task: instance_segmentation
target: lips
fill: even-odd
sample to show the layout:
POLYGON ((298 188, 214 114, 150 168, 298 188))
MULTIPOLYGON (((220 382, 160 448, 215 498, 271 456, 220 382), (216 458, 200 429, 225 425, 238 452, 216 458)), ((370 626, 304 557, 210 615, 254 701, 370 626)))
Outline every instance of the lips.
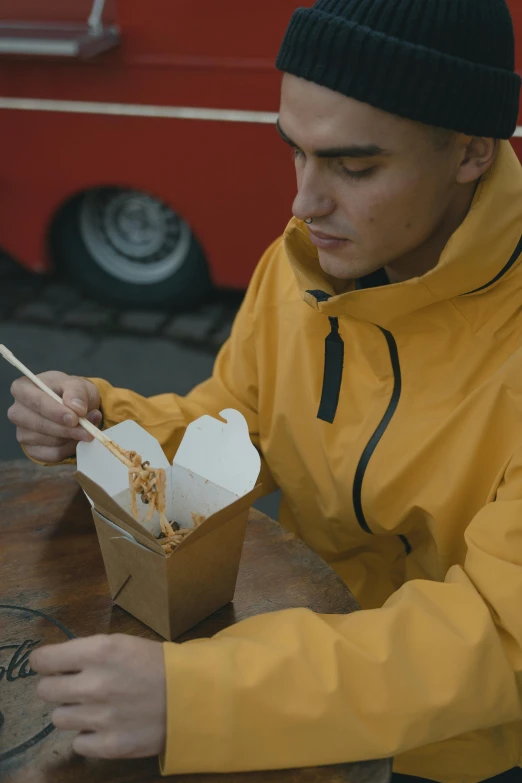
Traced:
POLYGON ((345 245, 351 241, 348 239, 336 237, 319 232, 316 232, 309 229, 310 239, 313 244, 320 249, 328 249, 332 250, 344 247, 345 245))
POLYGON ((310 234, 320 239, 331 240, 343 241, 347 241, 346 238, 342 237, 338 237, 324 233, 319 231, 315 231, 311 229, 309 229, 310 234))

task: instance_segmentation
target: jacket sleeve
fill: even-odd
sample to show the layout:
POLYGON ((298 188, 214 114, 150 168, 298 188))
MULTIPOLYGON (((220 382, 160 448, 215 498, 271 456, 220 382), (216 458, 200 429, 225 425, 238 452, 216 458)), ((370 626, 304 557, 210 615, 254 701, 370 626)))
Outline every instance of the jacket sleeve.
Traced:
MULTIPOLYGON (((183 397, 174 393, 167 393, 147 398, 130 390, 113 387, 108 381, 97 378, 90 378, 100 391, 104 430, 127 419, 134 420, 155 437, 160 443, 170 461, 174 456, 188 424, 205 414, 217 416, 223 409, 236 408, 246 417, 252 441, 261 453, 258 419, 258 387, 255 325, 258 293, 266 272, 282 240, 278 240, 266 252, 256 269, 244 300, 234 323, 231 336, 221 350, 216 360, 212 377, 183 397)), ((266 494, 277 489, 262 454, 260 481, 266 494)), ((172 384, 176 383, 176 368, 172 366, 172 384)), ((63 464, 72 463, 75 459, 67 459, 63 464)))
POLYGON ((322 765, 385 758, 469 732, 521 719, 522 663, 522 455, 515 456, 505 473, 495 499, 481 510, 465 529, 467 553, 463 564, 450 567, 444 582, 417 580, 406 583, 380 608, 343 616, 321 616, 303 608, 250 618, 208 640, 164 645, 167 676, 168 709, 167 746, 162 762, 162 773, 225 772, 322 765))

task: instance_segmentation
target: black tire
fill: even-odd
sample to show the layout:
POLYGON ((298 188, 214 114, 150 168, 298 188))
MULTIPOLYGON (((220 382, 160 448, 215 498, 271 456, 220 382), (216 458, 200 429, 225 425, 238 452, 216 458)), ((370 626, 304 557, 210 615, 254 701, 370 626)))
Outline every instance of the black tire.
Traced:
MULTIPOLYGON (((188 310, 206 300, 212 289, 208 267, 202 248, 186 223, 164 204, 144 194, 116 188, 106 188, 95 191, 90 191, 74 198, 61 209, 51 229, 51 252, 58 269, 85 293, 94 299, 115 305, 148 309, 160 307, 175 310, 188 310), (153 238, 159 242, 163 239, 163 246, 146 258, 133 256, 133 239, 122 235, 116 245, 111 242, 111 233, 105 233, 103 206, 125 198, 150 202, 162 217, 163 235, 153 238), (92 230, 85 216, 94 212, 100 202, 100 226, 92 230), (121 243, 129 250, 128 255, 121 251, 121 243)), ((143 253, 138 243, 134 246, 143 253)))

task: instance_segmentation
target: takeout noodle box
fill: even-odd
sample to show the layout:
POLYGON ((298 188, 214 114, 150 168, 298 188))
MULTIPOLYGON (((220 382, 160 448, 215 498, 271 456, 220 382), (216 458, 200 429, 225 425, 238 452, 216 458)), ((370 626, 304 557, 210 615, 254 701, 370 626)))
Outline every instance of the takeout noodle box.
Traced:
POLYGON ((156 511, 150 523, 146 521, 148 506, 137 500, 139 519, 132 517, 128 469, 99 442, 79 443, 77 451, 77 479, 90 501, 113 601, 167 639, 173 640, 233 599, 249 509, 262 490, 256 484, 260 470, 260 456, 250 440, 246 421, 238 411, 230 409, 220 414, 224 421, 206 415, 189 425, 171 466, 157 440, 133 421, 126 421, 105 431, 106 436, 125 449, 137 451, 152 467, 166 470, 166 515, 169 521, 175 520, 181 528, 194 528, 171 555, 166 555, 158 539, 161 532, 159 518, 156 511))

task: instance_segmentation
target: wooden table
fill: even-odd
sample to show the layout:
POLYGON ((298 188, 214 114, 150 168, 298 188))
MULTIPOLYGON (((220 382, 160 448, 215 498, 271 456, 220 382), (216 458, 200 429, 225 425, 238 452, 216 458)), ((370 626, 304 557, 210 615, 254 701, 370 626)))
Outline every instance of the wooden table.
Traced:
MULTIPOLYGON (((27 661, 31 648, 71 637, 112 632, 127 633, 157 640, 157 635, 111 602, 89 505, 74 480, 72 467, 44 469, 24 461, 0 463, 0 779, 5 783, 98 783, 160 783, 157 760, 94 762, 72 755, 70 734, 53 730, 48 709, 35 694, 36 677, 31 671, 27 661)), ((302 543, 270 519, 253 511, 250 518, 234 602, 188 633, 183 639, 210 635, 235 622, 258 613, 293 607, 307 607, 323 613, 347 613, 358 609, 354 599, 336 574, 302 543)), ((324 783, 389 783, 392 763, 384 761, 325 768, 229 775, 177 776, 180 783, 324 783)))

